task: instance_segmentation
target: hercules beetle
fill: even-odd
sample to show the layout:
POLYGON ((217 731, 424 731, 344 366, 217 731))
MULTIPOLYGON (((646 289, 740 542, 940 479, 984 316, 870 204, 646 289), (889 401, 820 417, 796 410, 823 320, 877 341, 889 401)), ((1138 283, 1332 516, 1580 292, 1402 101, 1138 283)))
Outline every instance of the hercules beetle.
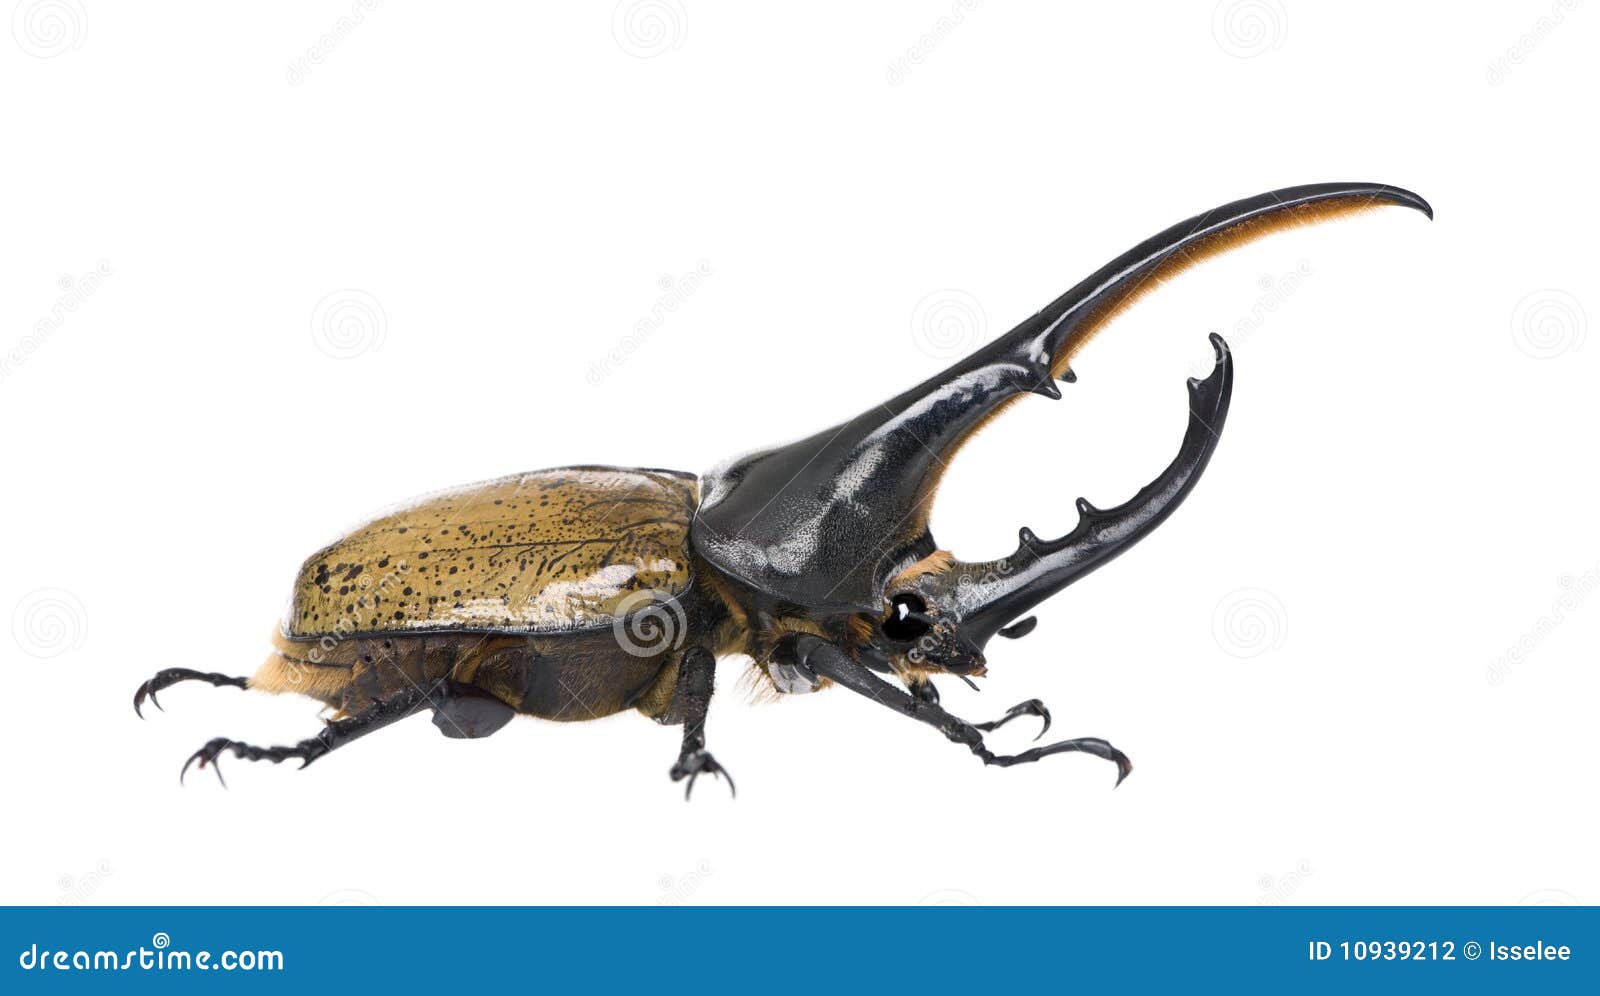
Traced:
POLYGON ((1061 397, 1055 381, 1073 382, 1070 357, 1133 296, 1198 259, 1279 227, 1383 203, 1433 212, 1423 198, 1402 189, 1370 183, 1329 183, 1288 188, 1238 201, 1178 224, 1124 253, 1011 331, 910 390, 814 436, 725 462, 701 479, 680 472, 586 466, 544 470, 434 494, 374 520, 307 559, 270 657, 250 679, 176 668, 162 671, 138 688, 133 706, 183 680, 308 695, 337 710, 319 734, 290 746, 263 748, 225 738, 212 739, 184 764, 215 765, 224 750, 249 760, 298 758, 305 763, 424 707, 446 737, 487 737, 519 713, 569 722, 630 710, 685 728, 672 780, 726 773, 705 748, 704 727, 718 657, 747 654, 776 691, 798 694, 836 683, 936 729, 989 764, 1009 766, 1072 750, 1112 760, 1120 783, 1132 768, 1126 756, 1103 739, 1079 737, 1005 756, 988 750, 983 735, 1024 714, 1051 722, 1038 699, 1019 704, 993 722, 971 724, 941 709, 933 675, 981 676, 992 636, 1021 637, 1034 627, 1028 610, 1130 547, 1166 519, 1193 488, 1217 445, 1229 404, 1233 371, 1227 345, 1214 334, 1215 368, 1202 380, 1189 380, 1189 422, 1176 459, 1127 503, 1102 511, 1080 498, 1076 528, 1048 542, 1022 528, 1017 550, 1000 560, 968 563, 937 547, 927 517, 945 463, 982 424, 1024 394, 1061 397))

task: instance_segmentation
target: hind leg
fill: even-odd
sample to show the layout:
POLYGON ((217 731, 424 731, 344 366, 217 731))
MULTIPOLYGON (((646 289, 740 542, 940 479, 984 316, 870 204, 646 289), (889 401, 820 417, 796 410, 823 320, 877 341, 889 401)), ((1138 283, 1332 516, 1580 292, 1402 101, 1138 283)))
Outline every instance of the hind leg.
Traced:
POLYGON ((141 707, 146 698, 159 709, 163 709, 160 704, 157 697, 158 692, 174 684, 191 680, 202 681, 218 687, 236 687, 242 689, 248 688, 248 679, 244 677, 230 676, 217 673, 206 673, 184 668, 170 668, 159 672, 140 686, 134 696, 133 705, 137 715, 142 718, 141 707))
POLYGON ((407 716, 430 702, 429 696, 420 689, 412 688, 394 693, 350 716, 329 722, 317 736, 287 746, 260 747, 222 737, 211 740, 187 759, 180 776, 180 783, 191 765, 198 761, 200 769, 211 765, 225 786, 217 759, 226 751, 232 751, 237 757, 252 761, 267 760, 278 763, 291 758, 300 759, 302 768, 333 750, 407 716))

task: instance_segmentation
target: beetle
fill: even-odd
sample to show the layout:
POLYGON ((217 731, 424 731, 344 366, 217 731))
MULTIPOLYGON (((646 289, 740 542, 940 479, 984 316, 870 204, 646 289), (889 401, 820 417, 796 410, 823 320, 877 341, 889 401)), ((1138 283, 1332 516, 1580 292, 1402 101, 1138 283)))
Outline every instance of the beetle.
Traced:
POLYGON ((1035 628, 1034 606, 1123 552, 1161 524, 1190 493, 1217 447, 1231 398, 1233 359, 1221 336, 1210 336, 1216 360, 1209 376, 1188 381, 1189 419, 1176 459, 1126 503, 1104 510, 1078 499, 1079 522, 1068 535, 1045 541, 1024 527, 1014 552, 995 560, 964 562, 934 543, 928 513, 948 459, 987 421, 1025 395, 1061 398, 1057 383, 1076 380, 1070 361, 1087 340, 1133 298, 1194 262, 1275 229, 1387 204, 1433 213, 1421 196, 1375 183, 1326 183, 1286 188, 1237 201, 1172 226, 1111 261, 1014 329, 890 400, 810 437, 729 460, 703 476, 665 470, 585 466, 543 470, 439 492, 382 515, 307 558, 266 662, 250 678, 178 668, 161 671, 137 688, 134 709, 181 681, 306 695, 336 710, 318 734, 290 745, 265 748, 219 736, 185 761, 217 770, 220 756, 305 764, 390 723, 423 710, 449 738, 488 737, 518 713, 559 721, 587 720, 631 709, 684 729, 673 781, 728 773, 706 749, 705 726, 717 659, 746 654, 774 690, 793 695, 837 684, 931 727, 990 765, 1011 766, 1070 751, 1113 761, 1119 785, 1133 765, 1106 740, 1081 736, 1007 755, 991 752, 983 735, 1025 715, 1050 728, 1051 714, 1039 700, 1023 701, 992 722, 969 723, 942 709, 933 678, 952 674, 970 683, 985 672, 992 637, 1020 638, 1035 628))

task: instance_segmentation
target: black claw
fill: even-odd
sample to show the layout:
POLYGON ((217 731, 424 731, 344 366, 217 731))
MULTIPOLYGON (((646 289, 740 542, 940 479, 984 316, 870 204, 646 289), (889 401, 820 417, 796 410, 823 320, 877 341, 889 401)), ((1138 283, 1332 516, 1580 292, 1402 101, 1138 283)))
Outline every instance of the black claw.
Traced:
POLYGON ((1043 703, 1037 700, 1033 700, 1038 707, 1037 716, 1042 719, 1042 725, 1041 729, 1034 739, 1035 742, 1042 738, 1045 733, 1050 729, 1052 722, 1052 718, 1050 713, 1043 703))
POLYGON ((233 743, 225 738, 215 738, 191 755, 185 763, 180 773, 180 785, 184 784, 186 774, 192 764, 198 759, 201 770, 206 768, 208 764, 212 767, 221 785, 227 789, 225 780, 220 769, 219 755, 233 743))
POLYGON ((154 690, 151 686, 151 681, 145 681, 136 691, 133 701, 133 706, 137 716, 142 719, 142 713, 141 706, 146 698, 160 710, 164 711, 155 695, 154 690))
POLYGON ((164 711, 157 697, 157 692, 179 682, 193 680, 203 681, 217 687, 236 687, 242 689, 247 687, 248 679, 216 673, 206 673, 183 668, 170 668, 159 672, 140 686, 136 691, 133 701, 133 706, 137 715, 142 719, 142 704, 147 699, 159 709, 164 711))
POLYGON ((1042 719, 1044 725, 1033 740, 1038 741, 1050 728, 1053 720, 1048 709, 1040 699, 1031 699, 1013 706, 1000 719, 986 723, 973 724, 974 728, 986 732, 993 732, 1012 720, 1022 716, 1034 716, 1042 719))
POLYGON ((1114 762, 1119 770, 1116 785, 1120 786, 1133 769, 1132 763, 1126 755, 1106 741, 1098 738, 1084 737, 1055 743, 1041 747, 1036 747, 1015 755, 996 755, 980 752, 986 763, 1004 767, 1033 762, 1054 754, 1070 752, 1082 752, 1114 762))
POLYGON ((685 801, 690 799, 694 783, 701 774, 709 773, 721 780, 724 776, 728 780, 732 796, 736 799, 737 793, 736 786, 732 777, 709 753, 701 750, 681 758, 670 772, 673 781, 687 779, 685 790, 685 801))
POLYGON ((1118 768, 1118 776, 1114 788, 1119 787, 1133 769, 1132 761, 1119 751, 1115 751, 1115 756, 1113 759, 1118 768))

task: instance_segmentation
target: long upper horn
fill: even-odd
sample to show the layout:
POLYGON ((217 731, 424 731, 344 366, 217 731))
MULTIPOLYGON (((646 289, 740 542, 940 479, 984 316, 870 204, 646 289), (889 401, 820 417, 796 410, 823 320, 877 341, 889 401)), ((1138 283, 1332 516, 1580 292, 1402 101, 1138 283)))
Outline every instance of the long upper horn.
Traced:
POLYGON ((750 454, 718 467, 705 478, 703 499, 692 530, 696 550, 715 567, 778 601, 822 611, 880 611, 884 583, 895 568, 934 549, 926 524, 932 497, 947 461, 978 426, 1004 404, 1026 393, 1060 397, 1054 379, 1070 379, 1069 358, 1111 315, 1146 288, 1192 263, 1272 230, 1380 204, 1402 205, 1433 215, 1425 200, 1406 190, 1375 183, 1327 183, 1287 188, 1240 200, 1179 223, 1122 254, 1017 327, 924 382, 838 426, 790 444, 750 454))

